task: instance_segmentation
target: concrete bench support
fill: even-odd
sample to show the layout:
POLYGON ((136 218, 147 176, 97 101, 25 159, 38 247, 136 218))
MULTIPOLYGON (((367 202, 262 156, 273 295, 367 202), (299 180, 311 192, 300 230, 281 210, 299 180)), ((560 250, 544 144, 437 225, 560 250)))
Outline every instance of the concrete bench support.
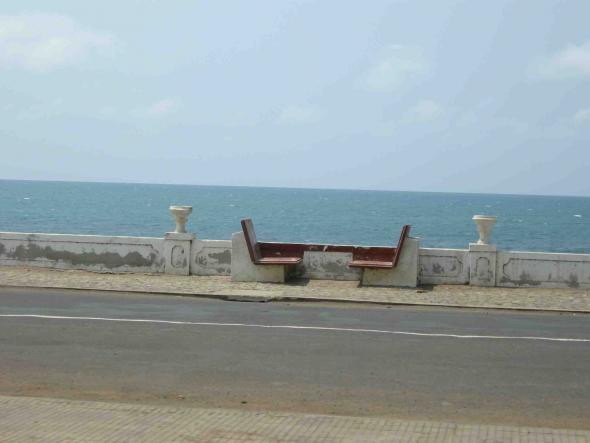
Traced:
POLYGON ((408 237, 405 241, 397 266, 391 269, 378 269, 364 268, 362 276, 362 286, 381 286, 404 287, 416 287, 418 282, 418 259, 419 239, 408 237))
POLYGON ((231 272, 232 281, 241 282, 257 282, 280 283, 284 283, 290 271, 289 266, 283 265, 265 265, 263 266, 252 263, 243 232, 239 232, 232 235, 231 272))

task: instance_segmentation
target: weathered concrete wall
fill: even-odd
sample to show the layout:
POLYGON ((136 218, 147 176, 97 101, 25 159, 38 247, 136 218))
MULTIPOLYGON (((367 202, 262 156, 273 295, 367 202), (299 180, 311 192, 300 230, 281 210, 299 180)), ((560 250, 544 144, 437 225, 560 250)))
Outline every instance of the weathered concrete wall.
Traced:
POLYGON ((8 265, 42 267, 61 269, 79 269, 100 272, 147 272, 158 273, 163 272, 184 275, 190 273, 196 275, 231 275, 231 240, 186 240, 154 238, 103 236, 51 234, 35 234, 2 232, 0 236, 0 265, 8 265))
POLYGON ((192 241, 191 254, 191 264, 190 273, 194 275, 231 275, 232 240, 201 240, 197 239, 192 241))
POLYGON ((47 234, 35 234, 2 232, 0 236, 0 265, 10 265, 67 269, 79 269, 103 272, 164 272, 163 239, 154 238, 102 236, 47 234))
POLYGON ((590 288, 590 254, 571 254, 500 251, 481 252, 474 246, 472 251, 457 249, 419 249, 419 280, 421 284, 469 284, 471 278, 471 284, 505 287, 572 288, 590 288), (484 273, 482 261, 493 268, 484 273), (490 274, 486 281, 482 281, 481 273, 490 274))
POLYGON ((295 272, 300 278, 319 279, 344 280, 360 281, 361 275, 361 270, 357 268, 352 268, 348 267, 348 263, 352 260, 352 253, 334 252, 306 251, 304 254, 302 263, 296 266, 295 272))
MULTIPOLYGON (((62 269, 78 269, 101 272, 159 272, 199 275, 232 275, 232 240, 204 240, 184 238, 155 238, 23 233, 0 232, 0 265, 44 267, 62 269)), ((471 245, 469 250, 424 248, 418 250, 418 284, 470 284, 509 287, 568 288, 590 288, 590 254, 570 254, 500 251, 489 245, 490 251, 481 251, 482 245, 471 245), (481 262, 485 259, 488 266, 484 269, 481 262)), ((312 279, 328 279, 360 281, 362 270, 347 267, 352 254, 339 252, 306 252, 302 263, 297 265, 294 271, 295 276, 312 279)))
POLYGON ((420 284, 467 284, 469 281, 469 268, 468 251, 463 249, 447 249, 421 248, 419 251, 419 280, 420 284))
POLYGON ((531 252, 505 252, 499 251, 497 255, 496 264, 496 286, 507 287, 575 288, 590 288, 590 254, 582 254, 539 253, 531 252))

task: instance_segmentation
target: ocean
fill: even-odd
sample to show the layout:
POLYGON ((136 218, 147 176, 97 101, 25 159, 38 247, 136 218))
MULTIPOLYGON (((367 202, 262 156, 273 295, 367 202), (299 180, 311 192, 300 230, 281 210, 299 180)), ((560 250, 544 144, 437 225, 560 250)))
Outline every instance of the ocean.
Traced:
POLYGON ((421 237, 421 247, 465 248, 479 237, 471 217, 475 214, 495 215, 499 218, 492 235, 493 241, 502 250, 590 253, 590 197, 574 197, 346 190, 300 189, 179 185, 24 181, 0 180, 0 231, 40 233, 61 233, 160 237, 175 227, 168 208, 172 204, 193 205, 193 211, 188 224, 188 229, 202 239, 230 239, 232 233, 240 230, 240 218, 252 217, 260 241, 273 241, 373 245, 392 245, 396 243, 403 223, 412 225, 411 235, 421 237))

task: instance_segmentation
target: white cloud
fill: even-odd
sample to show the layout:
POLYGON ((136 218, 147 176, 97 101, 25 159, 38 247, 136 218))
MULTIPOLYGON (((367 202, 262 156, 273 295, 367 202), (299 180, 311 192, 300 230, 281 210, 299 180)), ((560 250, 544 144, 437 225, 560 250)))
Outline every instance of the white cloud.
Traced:
POLYGON ((437 119, 443 115, 444 109, 441 105, 436 102, 432 100, 421 100, 415 105, 409 109, 406 115, 407 120, 411 122, 429 122, 437 119))
POLYGON ((33 71, 45 72, 80 61, 85 56, 90 52, 103 49, 112 45, 114 39, 107 34, 83 29, 77 23, 67 16, 57 14, 35 13, 25 13, 13 15, 0 15, 0 68, 18 68, 33 71))
POLYGON ((369 89, 379 91, 390 91, 395 89, 407 82, 420 77, 426 73, 429 69, 428 64, 421 53, 414 49, 400 45, 393 45, 388 48, 378 61, 371 66, 365 76, 364 83, 369 89))
POLYGON ((578 123, 590 123, 590 108, 585 108, 587 109, 581 109, 575 113, 574 117, 574 121, 578 123))
POLYGON ((563 78, 585 76, 590 76, 590 40, 578 45, 571 44, 557 53, 538 62, 535 68, 535 73, 540 76, 546 78, 563 78))
POLYGON ((286 107, 281 110, 277 118, 277 122, 283 124, 300 124, 313 123, 319 121, 322 116, 322 112, 317 106, 309 105, 292 105, 286 107))
POLYGON ((145 107, 134 110, 132 114, 138 117, 156 118, 163 117, 177 111, 180 106, 180 104, 178 100, 170 98, 165 98, 152 103, 145 107))

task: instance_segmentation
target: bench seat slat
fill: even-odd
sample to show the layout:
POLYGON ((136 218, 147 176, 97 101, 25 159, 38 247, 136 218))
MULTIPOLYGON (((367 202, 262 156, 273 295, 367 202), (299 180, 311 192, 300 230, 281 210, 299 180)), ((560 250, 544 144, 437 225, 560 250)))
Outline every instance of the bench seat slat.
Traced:
POLYGON ((256 260, 255 264, 280 264, 284 265, 297 264, 303 260, 299 257, 262 257, 256 260))
POLYGON ((367 248, 363 253, 363 256, 358 257, 361 254, 353 255, 353 260, 348 265, 349 267, 358 268, 389 269, 395 268, 399 260, 404 243, 409 234, 411 227, 410 225, 404 225, 401 232, 397 247, 392 249, 392 255, 386 259, 379 258, 375 257, 377 250, 373 251, 372 257, 370 257, 372 247, 367 248))
POLYGON ((349 267, 367 268, 371 268, 386 269, 393 268, 393 261, 380 261, 358 260, 354 260, 349 263, 349 267))

